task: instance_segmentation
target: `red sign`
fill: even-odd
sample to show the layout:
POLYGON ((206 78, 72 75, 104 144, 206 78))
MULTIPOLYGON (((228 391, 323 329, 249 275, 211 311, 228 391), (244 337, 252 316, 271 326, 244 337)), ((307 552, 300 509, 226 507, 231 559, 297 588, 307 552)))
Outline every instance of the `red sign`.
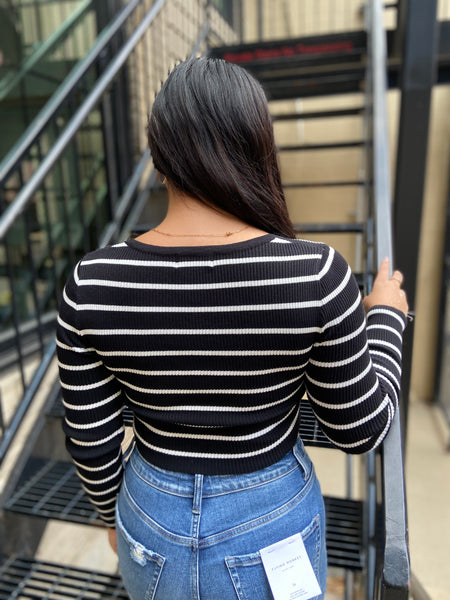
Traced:
POLYGON ((265 48, 247 49, 239 52, 234 52, 228 51, 223 54, 223 59, 229 62, 237 63, 246 62, 252 62, 256 60, 260 60, 293 56, 305 54, 323 54, 339 52, 348 52, 354 50, 354 43, 350 40, 343 40, 341 41, 329 42, 314 44, 297 43, 293 45, 286 44, 282 46, 273 48, 265 48))

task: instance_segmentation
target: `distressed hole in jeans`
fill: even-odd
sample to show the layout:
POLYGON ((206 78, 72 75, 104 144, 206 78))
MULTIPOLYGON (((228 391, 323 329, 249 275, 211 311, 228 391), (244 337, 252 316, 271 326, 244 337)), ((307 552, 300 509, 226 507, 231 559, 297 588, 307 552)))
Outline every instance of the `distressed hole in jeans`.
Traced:
POLYGON ((149 549, 144 546, 130 535, 124 526, 117 511, 116 515, 117 539, 119 562, 123 583, 129 595, 131 600, 139 599, 152 600, 155 596, 158 584, 165 561, 163 556, 149 549))

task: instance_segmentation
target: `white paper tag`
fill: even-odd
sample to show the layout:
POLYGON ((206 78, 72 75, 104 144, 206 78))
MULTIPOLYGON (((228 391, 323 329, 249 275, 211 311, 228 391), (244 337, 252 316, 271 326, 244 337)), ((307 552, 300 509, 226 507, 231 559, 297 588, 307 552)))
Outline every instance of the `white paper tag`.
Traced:
POLYGON ((322 593, 305 548, 301 535, 299 533, 260 550, 260 554, 267 577, 275 600, 307 600, 322 593))

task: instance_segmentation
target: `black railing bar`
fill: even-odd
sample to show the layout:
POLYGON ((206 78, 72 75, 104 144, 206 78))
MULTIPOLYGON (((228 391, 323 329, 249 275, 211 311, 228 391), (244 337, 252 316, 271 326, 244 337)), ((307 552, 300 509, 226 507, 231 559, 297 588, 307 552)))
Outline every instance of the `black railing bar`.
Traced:
MULTIPOLYGON (((116 143, 115 136, 111 135, 104 135, 105 163, 108 167, 106 171, 106 175, 108 184, 109 200, 110 211, 113 212, 118 202, 119 194, 119 174, 118 157, 116 151, 116 143)), ((107 93, 102 99, 101 106, 101 110, 104 130, 108 131, 112 131, 117 127, 114 122, 114 118, 112 112, 112 104, 111 93, 107 93)), ((119 134, 119 140, 123 138, 119 134)))
MULTIPOLYGON (((356 206, 356 213, 355 217, 357 221, 367 221, 370 214, 370 208, 372 181, 370 163, 372 138, 371 129, 371 113, 370 86, 365 85, 364 101, 361 110, 361 136, 364 141, 364 145, 360 154, 360 162, 358 170, 358 178, 364 182, 364 185, 360 186, 357 191, 356 206)), ((368 235, 366 230, 365 240, 362 236, 357 236, 355 242, 355 251, 354 268, 359 271, 368 270, 368 235)), ((366 84, 370 75, 370 69, 368 64, 363 82, 366 84)))
POLYGON ((99 35, 95 43, 84 59, 77 64, 38 114, 31 124, 0 163, 0 184, 4 181, 11 173, 24 155, 35 141, 63 103, 72 92, 81 79, 94 63, 98 57, 135 9, 141 2, 141 0, 130 0, 109 27, 104 29, 99 35))
POLYGON ((18 357, 18 362, 22 387, 22 391, 24 391, 26 387, 22 346, 20 338, 20 320, 17 307, 15 300, 17 296, 16 291, 16 286, 8 239, 4 239, 4 246, 7 270, 7 274, 11 295, 12 302, 11 303, 13 328, 14 334, 13 338, 15 343, 18 357))
MULTIPOLYGON (((31 232, 30 214, 28 210, 25 215, 26 244, 28 256, 28 265, 31 282, 31 291, 34 307, 35 316, 37 323, 36 329, 39 342, 39 346, 41 351, 44 349, 43 332, 41 317, 41 313, 39 305, 39 298, 37 288, 37 284, 38 276, 34 254, 32 246, 31 232)), ((16 302, 14 298, 12 302, 16 302)))
POLYGON ((54 49, 60 41, 63 41, 70 31, 84 15, 88 11, 92 4, 92 0, 85 0, 74 11, 64 23, 27 58, 25 60, 19 71, 14 74, 9 80, 5 79, 0 86, 0 100, 4 99, 8 94, 38 62, 54 49))
POLYGON ((148 147, 138 162, 131 177, 128 182, 118 202, 115 213, 114 220, 107 225, 99 242, 99 247, 103 247, 110 243, 115 237, 119 229, 122 220, 137 189, 150 158, 150 152, 148 147))
MULTIPOLYGON (((45 187, 42 191, 42 199, 44 208, 45 222, 45 229, 47 241, 47 248, 48 256, 51 262, 51 269, 53 276, 54 283, 58 281, 57 267, 57 263, 55 253, 55 246, 52 234, 52 227, 47 190, 45 187)), ((55 297, 56 295, 57 305, 59 305, 60 295, 58 288, 57 287, 55 297)))
POLYGON ((56 341, 52 340, 47 346, 44 352, 42 360, 35 373, 30 384, 27 388, 23 397, 12 419, 4 433, 0 443, 0 465, 24 417, 42 382, 53 359, 56 347, 56 341))
MULTIPOLYGON (((80 183, 81 183, 79 144, 79 138, 74 137, 73 142, 69 149, 68 172, 69 186, 64 185, 64 190, 70 189, 74 189, 77 199, 77 209, 79 222, 82 230, 82 248, 86 254, 89 250, 89 233, 86 221, 86 213, 84 200, 80 183)), ((69 101, 69 107, 72 105, 72 96, 69 101)))
POLYGON ((130 232, 142 212, 144 207, 148 200, 149 191, 157 184, 157 172, 155 168, 151 174, 144 189, 140 191, 134 204, 121 230, 120 237, 122 239, 129 235, 130 232))
POLYGON ((133 50, 164 4, 167 0, 157 0, 116 56, 107 67, 94 88, 65 127, 60 137, 12 203, 6 210, 0 220, 0 240, 3 238, 16 219, 20 215, 58 159, 76 134, 84 121, 99 101, 122 67, 133 50))

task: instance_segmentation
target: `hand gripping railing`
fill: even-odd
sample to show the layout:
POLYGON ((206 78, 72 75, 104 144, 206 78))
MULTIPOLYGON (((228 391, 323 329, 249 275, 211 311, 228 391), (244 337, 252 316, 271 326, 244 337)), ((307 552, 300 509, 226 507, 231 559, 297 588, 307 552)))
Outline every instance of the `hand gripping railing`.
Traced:
MULTIPOLYGON (((381 545, 372 558, 376 562, 373 598, 388 600, 407 600, 410 578, 406 505, 404 478, 401 423, 401 413, 397 411, 389 432, 381 447, 381 481, 383 501, 381 523, 381 545)), ((386 73, 386 44, 381 0, 370 0, 367 4, 369 27, 369 45, 368 49, 371 75, 373 152, 372 157, 373 195, 376 252, 377 264, 385 257, 393 258, 391 226, 391 192, 386 98, 387 94, 386 73)), ((373 454, 369 457, 369 480, 376 478, 375 458, 373 454)), ((372 496, 372 501, 376 503, 376 498, 372 496)))

